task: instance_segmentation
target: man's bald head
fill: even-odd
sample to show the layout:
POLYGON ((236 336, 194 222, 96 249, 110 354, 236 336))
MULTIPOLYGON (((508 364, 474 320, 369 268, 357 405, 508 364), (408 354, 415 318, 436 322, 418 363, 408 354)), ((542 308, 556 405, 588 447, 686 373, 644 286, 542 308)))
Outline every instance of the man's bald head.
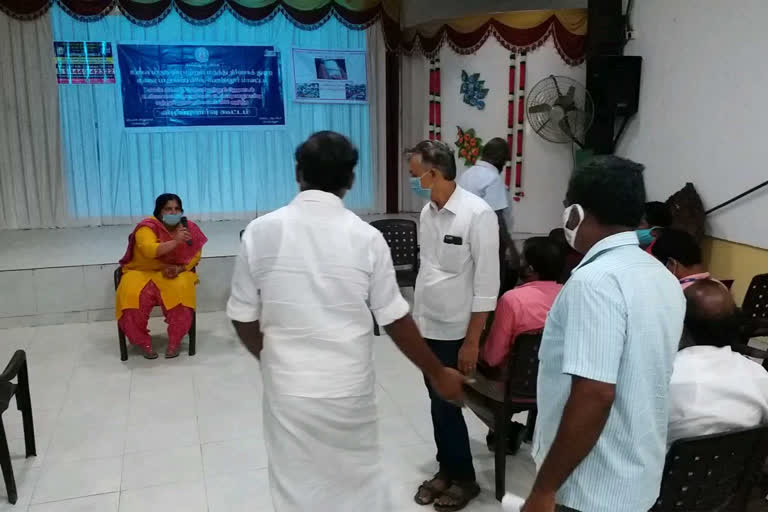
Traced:
POLYGON ((689 286, 685 291, 687 307, 685 322, 685 326, 697 345, 727 346, 736 341, 737 331, 736 305, 729 291, 725 286, 715 280, 707 279, 702 279, 689 286))

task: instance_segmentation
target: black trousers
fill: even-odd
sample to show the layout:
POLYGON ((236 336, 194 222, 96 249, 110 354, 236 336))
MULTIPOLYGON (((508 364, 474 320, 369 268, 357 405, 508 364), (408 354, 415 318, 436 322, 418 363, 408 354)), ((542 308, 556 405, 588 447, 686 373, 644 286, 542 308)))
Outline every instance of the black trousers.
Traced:
MULTIPOLYGON (((467 428, 461 408, 443 400, 432 388, 429 381, 425 379, 431 402, 431 413, 440 472, 446 477, 461 482, 474 482, 476 478, 471 453, 467 428)), ((426 339, 427 343, 440 361, 445 365, 452 368, 457 368, 458 356, 463 340, 454 341, 432 340, 426 339)))

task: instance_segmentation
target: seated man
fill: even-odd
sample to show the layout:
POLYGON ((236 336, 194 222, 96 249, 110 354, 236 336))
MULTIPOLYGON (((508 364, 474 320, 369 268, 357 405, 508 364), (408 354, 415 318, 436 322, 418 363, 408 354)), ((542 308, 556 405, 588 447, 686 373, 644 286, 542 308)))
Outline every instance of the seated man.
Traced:
POLYGON ((523 259, 521 269, 521 276, 523 284, 504 294, 498 303, 490 333, 482 349, 482 359, 492 367, 497 367, 506 360, 516 337, 521 333, 543 329, 547 315, 557 295, 562 288, 557 282, 561 277, 564 264, 564 255, 560 246, 555 242, 546 237, 534 237, 526 240, 523 249, 523 259))
POLYGON ((640 247, 650 252, 658 237, 665 228, 669 227, 672 221, 672 217, 666 204, 661 202, 649 202, 645 204, 645 211, 643 219, 640 225, 636 231, 639 241, 640 247))
POLYGON ((685 291, 687 306, 684 335, 687 340, 687 348, 683 348, 676 357, 670 385, 670 411, 668 437, 669 444, 678 439, 724 432, 735 429, 752 427, 768 421, 768 372, 757 363, 731 350, 730 344, 738 341, 736 314, 737 310, 729 291, 715 280, 704 279, 691 284, 685 291))
POLYGON ((571 247, 566 240, 565 233, 563 228, 557 228, 550 231, 549 238, 560 246, 564 254, 564 264, 561 276, 557 281, 561 284, 565 284, 570 277, 572 272, 580 263, 584 256, 571 247))
MULTIPOLYGON (((653 255, 664 264, 678 279, 684 290, 696 281, 704 279, 712 279, 710 274, 704 266, 701 249, 693 237, 687 232, 669 228, 662 231, 656 240, 651 251, 653 255)), ((723 287, 722 283, 715 281, 723 287)))
MULTIPOLYGON (((521 277, 523 284, 505 293, 498 303, 490 333, 482 349, 482 358, 484 363, 493 367, 502 366, 507 359, 516 337, 523 333, 543 329, 547 315, 562 285, 557 282, 562 276, 565 258, 563 251, 558 243, 546 237, 535 237, 527 240, 524 245, 521 269, 521 277)), ((524 425, 513 422, 509 430, 507 445, 507 453, 514 454, 518 451, 524 432, 524 425)), ((500 393, 498 382, 486 379, 486 375, 491 379, 498 373, 497 368, 491 368, 477 376, 478 388, 492 391, 491 395, 500 393)), ((495 450, 495 434, 490 429, 486 439, 489 449, 495 450)))

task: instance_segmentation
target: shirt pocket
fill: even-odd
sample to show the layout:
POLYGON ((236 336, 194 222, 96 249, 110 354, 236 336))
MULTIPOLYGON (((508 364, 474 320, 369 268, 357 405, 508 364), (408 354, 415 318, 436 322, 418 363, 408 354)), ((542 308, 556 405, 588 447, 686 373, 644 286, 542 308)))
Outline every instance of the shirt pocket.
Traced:
POLYGON ((460 273, 470 256, 469 244, 465 243, 459 245, 442 242, 438 254, 438 262, 440 269, 446 272, 454 274, 460 273))

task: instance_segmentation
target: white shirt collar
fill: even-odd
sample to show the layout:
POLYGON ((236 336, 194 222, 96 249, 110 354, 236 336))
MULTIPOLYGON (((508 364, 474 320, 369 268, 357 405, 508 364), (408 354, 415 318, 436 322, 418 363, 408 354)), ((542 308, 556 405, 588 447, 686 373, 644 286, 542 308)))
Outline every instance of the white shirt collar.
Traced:
POLYGON ((572 273, 593 260, 595 257, 604 252, 618 247, 632 245, 640 246, 636 233, 633 231, 625 231, 606 237, 598 242, 587 252, 582 260, 577 267, 573 269, 572 273))
MULTIPOLYGON (((449 198, 449 199, 445 204, 442 209, 446 210, 452 213, 456 214, 459 208, 459 205, 462 199, 465 190, 456 183, 456 188, 449 198)), ((434 201, 430 201, 430 207, 436 212, 440 211, 434 201)))
POLYGON ((343 200, 336 195, 331 193, 318 190, 307 190, 301 192, 295 197, 293 202, 311 202, 322 203, 331 206, 343 207, 343 200))

